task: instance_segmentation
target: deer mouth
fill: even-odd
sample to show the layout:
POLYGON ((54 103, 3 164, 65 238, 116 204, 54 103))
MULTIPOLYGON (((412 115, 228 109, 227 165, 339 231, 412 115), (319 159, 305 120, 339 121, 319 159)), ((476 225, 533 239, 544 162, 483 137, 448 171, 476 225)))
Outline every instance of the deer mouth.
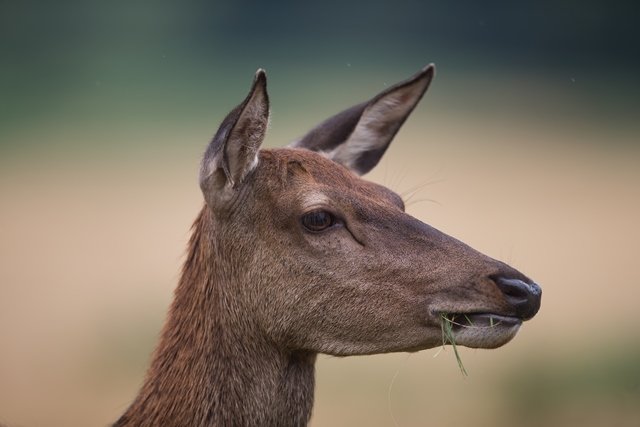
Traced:
POLYGON ((441 317, 443 333, 443 338, 446 344, 454 344, 474 348, 494 348, 502 346, 511 340, 517 333, 522 323, 522 319, 512 316, 507 316, 490 313, 468 313, 446 314, 442 313, 441 317))

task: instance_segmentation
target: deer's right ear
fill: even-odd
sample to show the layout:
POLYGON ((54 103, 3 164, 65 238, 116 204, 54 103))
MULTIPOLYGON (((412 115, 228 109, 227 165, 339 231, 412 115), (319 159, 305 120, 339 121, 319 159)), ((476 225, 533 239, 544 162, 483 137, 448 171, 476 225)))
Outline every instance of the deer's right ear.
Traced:
POLYGON ((245 100, 227 115, 206 150, 200 171, 200 186, 207 202, 211 206, 231 198, 233 194, 249 174, 257 165, 259 148, 265 136, 269 118, 269 102, 266 87, 266 73, 260 68, 256 73, 251 89, 245 100))

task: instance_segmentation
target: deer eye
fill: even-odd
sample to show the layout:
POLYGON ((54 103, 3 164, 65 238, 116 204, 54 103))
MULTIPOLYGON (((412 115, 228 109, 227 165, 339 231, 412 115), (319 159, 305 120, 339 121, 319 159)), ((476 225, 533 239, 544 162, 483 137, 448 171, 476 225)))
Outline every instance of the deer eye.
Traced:
POLYGON ((301 219, 302 225, 308 230, 313 232, 317 232, 322 231, 330 227, 335 224, 335 217, 330 213, 326 211, 322 210, 314 210, 303 215, 301 219))

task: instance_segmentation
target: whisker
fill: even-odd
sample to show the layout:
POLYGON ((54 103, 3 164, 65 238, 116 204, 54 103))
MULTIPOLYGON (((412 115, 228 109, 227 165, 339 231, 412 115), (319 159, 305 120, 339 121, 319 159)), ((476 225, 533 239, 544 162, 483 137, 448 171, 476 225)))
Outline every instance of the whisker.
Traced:
POLYGON ((405 207, 407 207, 420 203, 426 202, 433 203, 439 206, 444 206, 440 202, 434 199, 425 198, 412 200, 414 199, 409 198, 408 200, 404 201, 405 203, 405 207))
POLYGON ((445 179, 430 179, 422 182, 414 186, 409 188, 399 194, 404 198, 407 194, 411 194, 421 190, 429 186, 440 183, 445 181, 445 179))
POLYGON ((391 417, 395 427, 400 427, 394 415, 392 406, 391 397, 392 389, 395 382, 401 370, 404 366, 408 360, 411 354, 407 354, 406 357, 402 363, 398 368, 395 373, 390 382, 387 395, 388 401, 388 407, 389 413, 391 417))

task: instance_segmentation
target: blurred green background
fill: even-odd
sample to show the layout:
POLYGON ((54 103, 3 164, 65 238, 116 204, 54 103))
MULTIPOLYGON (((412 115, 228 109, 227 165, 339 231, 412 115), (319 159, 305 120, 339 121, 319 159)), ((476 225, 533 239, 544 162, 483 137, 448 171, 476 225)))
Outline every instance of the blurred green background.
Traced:
POLYGON ((451 349, 342 359, 319 357, 313 426, 515 426, 640 426, 640 334, 638 330, 640 211, 640 14, 635 2, 576 1, 504 2, 442 1, 295 2, 201 1, 0 1, 0 421, 13 426, 107 426, 126 408, 139 386, 177 279, 190 224, 203 203, 196 180, 199 157, 223 116, 245 96, 256 67, 267 69, 273 112, 267 146, 284 145, 332 113, 368 98, 433 61, 438 70, 435 82, 370 178, 411 198, 408 212, 486 253, 509 262, 542 284, 545 296, 540 314, 506 347, 493 351, 460 350, 470 377, 460 375, 451 349))

